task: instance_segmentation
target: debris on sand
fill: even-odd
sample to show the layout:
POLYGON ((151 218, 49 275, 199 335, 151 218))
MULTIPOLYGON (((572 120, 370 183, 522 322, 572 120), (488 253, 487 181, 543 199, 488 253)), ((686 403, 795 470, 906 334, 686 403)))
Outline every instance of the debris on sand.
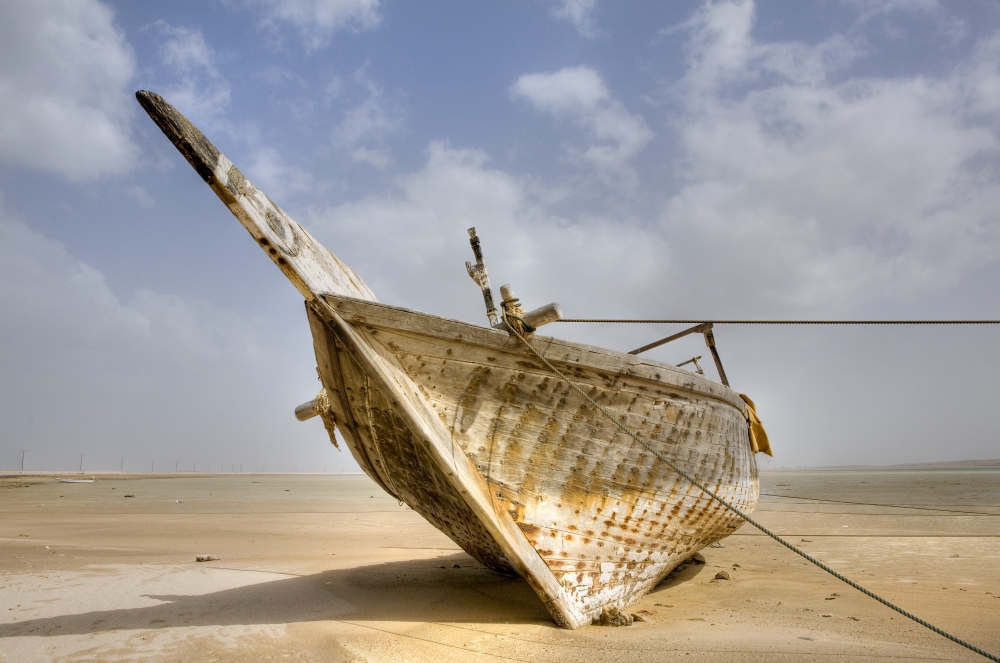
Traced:
POLYGON ((452 565, 452 568, 457 569, 458 569, 462 567, 458 564, 456 563, 452 565))
POLYGON ((183 504, 183 501, 180 500, 176 500, 176 503, 179 504, 183 504))
POLYGON ((641 610, 636 613, 632 613, 632 617, 634 622, 648 623, 653 623, 650 612, 643 610, 641 610))
POLYGON ((133 498, 136 497, 132 494, 126 494, 122 497, 127 498, 133 498))
POLYGON ((627 626, 631 626, 633 622, 633 616, 623 611, 616 607, 608 607, 603 610, 597 623, 602 626, 612 626, 616 627, 627 626))
POLYGON ((197 555, 195 561, 199 562, 220 561, 220 558, 214 556, 208 555, 197 555))
POLYGON ((953 554, 948 557, 950 558, 957 558, 961 557, 957 554, 953 554))
POLYGON ((714 580, 730 580, 731 578, 728 572, 724 571, 719 571, 715 576, 714 580))

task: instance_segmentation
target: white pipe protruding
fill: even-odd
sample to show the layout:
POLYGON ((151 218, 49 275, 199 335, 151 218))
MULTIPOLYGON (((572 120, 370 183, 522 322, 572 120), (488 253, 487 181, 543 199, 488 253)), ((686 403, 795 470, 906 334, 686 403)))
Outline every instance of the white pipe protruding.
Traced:
POLYGON ((525 313, 522 317, 523 321, 531 327, 536 328, 563 318, 563 314, 559 303, 554 302, 525 313))
POLYGON ((314 399, 295 408, 295 416, 300 421, 306 421, 314 417, 319 415, 319 408, 318 410, 316 399, 314 399))
MULTIPOLYGON (((530 327, 536 329, 541 326, 562 319, 563 316, 561 307, 558 303, 554 302, 520 315, 524 323, 530 327)), ((514 291, 510 284, 501 285, 500 291, 502 304, 515 299, 514 291)))

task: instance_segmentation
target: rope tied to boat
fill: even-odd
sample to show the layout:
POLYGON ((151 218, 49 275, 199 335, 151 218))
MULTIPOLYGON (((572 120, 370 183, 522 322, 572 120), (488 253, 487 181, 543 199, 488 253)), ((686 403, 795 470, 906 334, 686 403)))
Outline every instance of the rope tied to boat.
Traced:
POLYGON ((521 341, 530 352, 544 363, 547 368, 564 380, 587 401, 619 429, 672 469, 715 501, 766 535, 834 577, 898 613, 959 645, 964 647, 996 663, 1000 663, 1000 658, 931 624, 878 595, 836 571, 778 535, 718 495, 669 459, 660 453, 586 393, 531 345, 527 339, 511 324, 504 319, 509 330, 521 341))
POLYGON ((509 326, 517 330, 518 334, 529 334, 535 331, 535 328, 530 326, 522 317, 525 313, 520 303, 519 298, 514 297, 504 300, 501 304, 505 323, 509 326))
POLYGON ((555 321, 565 323, 601 323, 624 324, 729 324, 752 325, 758 324, 765 325, 985 325, 1000 324, 1000 319, 967 319, 945 320, 785 320, 767 319, 763 320, 745 319, 722 319, 716 320, 694 319, 611 319, 589 318, 563 318, 555 321))
POLYGON ((333 445, 339 450, 339 445, 336 439, 335 433, 337 424, 336 417, 331 405, 328 394, 325 388, 319 391, 314 401, 316 411, 320 417, 333 445))

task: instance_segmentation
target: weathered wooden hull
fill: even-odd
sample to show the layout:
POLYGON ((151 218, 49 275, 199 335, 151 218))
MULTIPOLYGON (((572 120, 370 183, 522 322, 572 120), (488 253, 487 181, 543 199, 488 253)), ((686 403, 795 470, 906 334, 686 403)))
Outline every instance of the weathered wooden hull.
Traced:
MULTIPOLYGON (((588 624, 607 607, 623 608, 639 598, 690 554, 738 529, 741 521, 623 433, 525 349, 521 341, 501 331, 380 304, 362 279, 293 221, 226 158, 186 118, 159 96, 142 90, 136 94, 141 105, 306 300, 319 372, 326 393, 322 414, 332 435, 334 418, 355 458, 367 474, 491 569, 521 574, 535 589, 558 624, 572 628, 588 624)), ((745 403, 729 388, 678 368, 616 352, 536 335, 532 344, 592 397, 674 462, 745 513, 753 510, 759 495, 756 464, 748 436, 745 403)))
MULTIPOLYGON (((328 295, 309 309, 321 378, 348 446, 367 474, 490 568, 522 574, 541 595, 557 624, 572 628, 591 623, 607 606, 624 607, 637 600, 693 552, 732 533, 742 522, 622 433, 507 333, 371 302, 328 295)), ((722 497, 745 511, 752 511, 759 497, 756 462, 749 444, 744 404, 729 388, 676 368, 629 355, 537 336, 531 342, 596 400, 722 497)))

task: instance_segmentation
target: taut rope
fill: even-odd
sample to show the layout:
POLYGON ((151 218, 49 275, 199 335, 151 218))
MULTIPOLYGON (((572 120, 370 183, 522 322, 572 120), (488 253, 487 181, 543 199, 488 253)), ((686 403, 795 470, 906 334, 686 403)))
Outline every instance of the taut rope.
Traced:
POLYGON ((709 323, 718 324, 807 325, 977 325, 1000 324, 1000 320, 985 319, 979 320, 807 320, 764 320, 742 319, 720 319, 716 320, 698 319, 603 319, 581 318, 565 318, 555 321, 565 323, 605 323, 628 324, 696 324, 709 323))
MULTIPOLYGON (((566 382, 617 427, 645 448, 658 459, 667 465, 714 500, 768 536, 823 570, 852 587, 906 617, 942 636, 996 663, 1000 663, 1000 658, 935 626, 903 609, 869 590, 826 565, 771 531, 738 508, 730 504, 656 450, 636 433, 623 424, 554 366, 526 340, 518 330, 505 319, 505 323, 512 334, 516 335, 532 354, 538 358, 553 372, 566 382)), ((686 321, 651 321, 654 322, 706 322, 695 320, 686 321)))

